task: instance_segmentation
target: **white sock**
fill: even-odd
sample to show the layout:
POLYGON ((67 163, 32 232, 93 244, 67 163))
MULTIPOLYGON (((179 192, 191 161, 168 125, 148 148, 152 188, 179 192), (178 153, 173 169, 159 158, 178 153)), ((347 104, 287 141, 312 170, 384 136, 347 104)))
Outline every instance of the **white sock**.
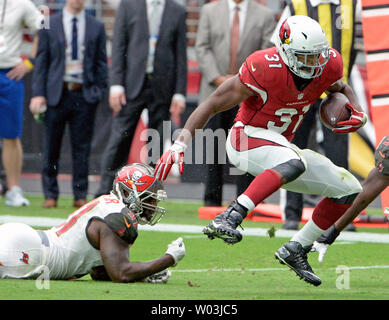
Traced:
POLYGON ((300 230, 292 237, 291 241, 296 241, 298 242, 304 247, 312 245, 314 241, 322 235, 325 231, 326 230, 321 229, 314 223, 312 219, 310 219, 304 226, 301 230, 300 230))
POLYGON ((246 208, 247 208, 247 212, 248 212, 252 211, 255 207, 255 205, 253 201, 246 195, 242 194, 237 199, 237 201, 238 203, 246 208))

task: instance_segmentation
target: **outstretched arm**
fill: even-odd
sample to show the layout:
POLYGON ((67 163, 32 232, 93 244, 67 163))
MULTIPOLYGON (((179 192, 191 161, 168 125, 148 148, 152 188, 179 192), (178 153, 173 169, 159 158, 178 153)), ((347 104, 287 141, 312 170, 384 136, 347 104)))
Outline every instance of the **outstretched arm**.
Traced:
POLYGON ((229 109, 239 104, 244 100, 253 94, 250 90, 243 85, 237 74, 224 82, 202 103, 195 109, 188 119, 183 129, 173 145, 169 150, 162 155, 155 168, 155 177, 161 181, 166 179, 170 171, 173 164, 177 163, 179 167, 179 172, 183 174, 184 158, 184 151, 194 135, 196 129, 202 129, 212 116, 229 109))
POLYGON ((253 94, 250 90, 241 83, 238 74, 225 81, 221 86, 220 86, 202 103, 198 106, 190 116, 185 124, 184 128, 177 140, 178 141, 187 145, 194 135, 196 129, 200 129, 204 127, 211 117, 212 117, 218 113, 225 111, 234 107, 253 94))
POLYGON ((166 254, 157 259, 145 262, 131 262, 129 258, 129 245, 125 241, 121 239, 103 222, 95 220, 92 224, 96 224, 96 228, 98 243, 95 244, 99 246, 105 270, 110 279, 115 282, 131 282, 140 281, 149 276, 174 265, 177 263, 172 254, 166 254))
POLYGON ((389 176, 381 173, 375 168, 373 168, 366 179, 362 184, 363 190, 354 200, 352 204, 340 218, 330 228, 325 231, 325 233, 316 240, 311 251, 319 251, 318 261, 322 262, 329 247, 336 239, 339 235, 341 231, 355 219, 361 211, 367 207, 389 184, 389 176))
POLYGON ((363 183, 363 191, 356 197, 351 206, 336 222, 335 225, 336 229, 340 232, 358 216, 360 212, 368 206, 389 184, 389 176, 380 173, 377 168, 373 168, 366 179, 363 183))

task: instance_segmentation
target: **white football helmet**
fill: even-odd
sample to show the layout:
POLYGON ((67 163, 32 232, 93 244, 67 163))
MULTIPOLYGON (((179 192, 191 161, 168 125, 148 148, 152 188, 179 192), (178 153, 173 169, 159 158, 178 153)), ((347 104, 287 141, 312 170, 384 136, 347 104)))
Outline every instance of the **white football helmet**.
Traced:
POLYGON ((322 28, 318 22, 306 16, 296 15, 288 18, 282 23, 276 40, 276 48, 284 62, 294 74, 305 79, 309 79, 319 77, 322 73, 325 66, 329 59, 329 43, 322 28))
POLYGON ((148 165, 140 163, 136 163, 124 166, 124 167, 118 171, 114 180, 112 193, 128 207, 135 215, 139 224, 148 224, 153 225, 159 222, 160 220, 166 212, 165 208, 158 206, 157 205, 159 201, 165 201, 167 197, 161 182, 154 177, 154 169, 148 165))

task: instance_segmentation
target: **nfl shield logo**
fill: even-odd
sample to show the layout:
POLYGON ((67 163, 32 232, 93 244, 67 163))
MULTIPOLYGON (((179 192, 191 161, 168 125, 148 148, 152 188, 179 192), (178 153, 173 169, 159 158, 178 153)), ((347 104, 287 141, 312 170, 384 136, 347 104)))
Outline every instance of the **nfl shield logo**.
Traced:
POLYGON ((304 93, 300 93, 297 98, 299 100, 300 100, 304 97, 304 93))

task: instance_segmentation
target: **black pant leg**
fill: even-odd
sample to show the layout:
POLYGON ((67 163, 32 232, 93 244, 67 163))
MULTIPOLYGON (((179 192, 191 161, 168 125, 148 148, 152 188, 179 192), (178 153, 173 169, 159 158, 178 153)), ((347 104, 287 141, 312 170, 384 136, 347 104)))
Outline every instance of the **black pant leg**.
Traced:
POLYGON ((92 140, 97 104, 88 104, 85 100, 81 92, 73 92, 72 97, 75 102, 73 111, 69 120, 70 138, 71 139, 73 176, 72 181, 74 200, 86 199, 88 191, 89 159, 92 140))
POLYGON ((57 178, 59 167, 59 160, 63 137, 67 120, 68 119, 72 102, 66 91, 62 95, 60 102, 57 106, 48 106, 44 119, 44 140, 43 157, 42 180, 43 193, 46 199, 52 198, 57 199, 59 195, 59 190, 57 178))
POLYGON ((168 138, 171 141, 172 136, 165 136, 168 134, 170 135, 171 131, 171 123, 167 123, 170 119, 170 110, 169 112, 170 105, 162 103, 155 103, 154 101, 149 104, 148 109, 149 118, 148 129, 148 139, 147 143, 148 147, 148 158, 147 163, 154 167, 160 158, 163 152, 164 144, 168 138), (170 127, 164 130, 164 124, 170 127))
MULTIPOLYGON (((205 182, 205 186, 204 201, 209 204, 216 205, 222 205, 223 184, 225 183, 225 165, 230 166, 226 158, 224 159, 219 159, 218 155, 222 154, 226 156, 225 145, 226 140, 223 141, 223 150, 219 150, 219 141, 215 140, 214 143, 214 147, 212 151, 214 154, 214 164, 207 164, 207 168, 205 182)), ((236 107, 218 114, 212 118, 206 128, 212 129, 214 131, 222 129, 224 132, 224 137, 227 138, 228 132, 231 128, 237 112, 239 108, 237 105, 236 107)), ((238 190, 243 188, 248 182, 248 176, 238 176, 234 179, 238 186, 238 190), (240 186, 237 181, 243 182, 243 186, 240 186)), ((208 149, 207 152, 211 152, 208 149)))
MULTIPOLYGON (((224 169, 224 165, 219 163, 218 152, 218 142, 216 138, 213 142, 212 148, 208 149, 206 144, 209 143, 205 138, 204 143, 205 147, 202 149, 205 151, 203 159, 206 163, 205 168, 206 166, 205 178, 204 183, 205 181, 204 201, 206 205, 215 206, 221 206, 222 202, 222 190, 224 169), (208 159, 213 159, 213 163, 208 163, 208 159)), ((219 113, 212 118, 209 122, 205 128, 205 130, 210 130, 214 131, 222 127, 222 113, 219 113)))
POLYGON ((349 134, 338 134, 334 133, 326 127, 322 126, 323 131, 324 139, 322 146, 324 150, 326 156, 336 165, 344 168, 348 170, 349 166, 348 160, 349 148, 349 134))
POLYGON ((112 122, 110 136, 106 147, 102 155, 101 170, 101 180, 99 188, 96 194, 96 196, 109 193, 112 189, 112 184, 118 169, 127 164, 130 149, 134 134, 142 111, 144 107, 142 104, 137 104, 130 100, 124 108, 113 118, 112 122))
POLYGON ((255 177, 248 173, 245 173, 245 174, 237 176, 236 176, 237 194, 238 196, 242 194, 248 187, 255 177))

